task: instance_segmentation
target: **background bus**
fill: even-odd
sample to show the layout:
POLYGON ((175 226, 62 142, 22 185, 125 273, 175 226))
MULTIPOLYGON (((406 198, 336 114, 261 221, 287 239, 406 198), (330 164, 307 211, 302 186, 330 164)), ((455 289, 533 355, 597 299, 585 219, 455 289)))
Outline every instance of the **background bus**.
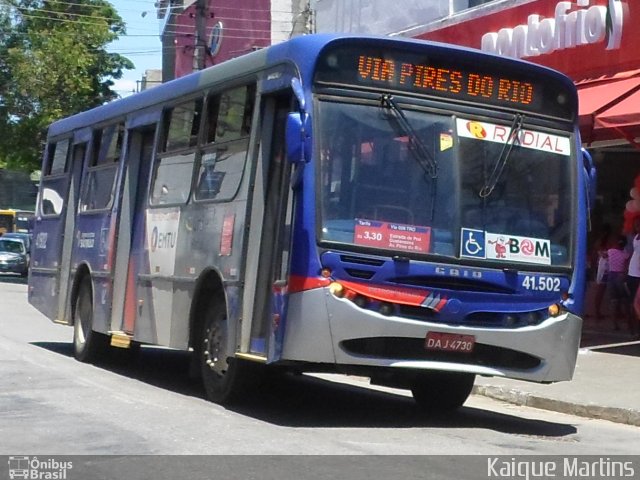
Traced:
POLYGON ((265 366, 366 375, 375 383, 409 388, 421 407, 449 409, 463 405, 478 373, 549 383, 572 378, 581 330, 589 165, 583 165, 577 123, 577 97, 573 83, 562 74, 531 64, 446 45, 387 38, 305 36, 250 54, 53 124, 49 129, 40 188, 29 289, 30 302, 56 322, 74 325, 74 355, 83 362, 98 358, 108 345, 127 348, 143 343, 193 350, 194 368, 201 372, 208 398, 223 403, 239 399, 265 366))
POLYGON ((0 235, 10 232, 29 233, 33 230, 34 212, 32 211, 27 211, 11 209, 0 209, 0 235))

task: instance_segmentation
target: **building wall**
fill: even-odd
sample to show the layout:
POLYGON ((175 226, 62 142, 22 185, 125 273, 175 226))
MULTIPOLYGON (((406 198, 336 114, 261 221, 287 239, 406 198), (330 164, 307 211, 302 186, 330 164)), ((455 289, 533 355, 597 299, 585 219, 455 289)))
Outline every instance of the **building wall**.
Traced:
POLYGON ((295 36, 310 32, 311 24, 311 11, 308 0, 271 0, 271 44, 276 44, 289 39, 295 36))
POLYGON ((204 15, 205 23, 203 40, 209 51, 212 30, 219 21, 222 29, 219 51, 214 55, 205 52, 203 64, 204 68, 269 45, 271 38, 271 17, 269 0, 243 0, 240 8, 238 0, 209 0, 204 12, 198 12, 198 2, 191 5, 180 14, 177 20, 175 44, 176 48, 175 76, 180 77, 198 69, 194 54, 196 45, 196 24, 198 15, 204 15))
POLYGON ((313 0, 311 4, 314 14, 314 22, 315 32, 341 32, 359 34, 380 34, 385 35, 399 32, 417 27, 449 16, 489 0, 403 0, 394 2, 387 0, 313 0))
POLYGON ((152 88, 161 84, 162 82, 162 69, 149 69, 146 70, 141 82, 140 90, 146 90, 152 88))
POLYGON ((308 32, 310 19, 309 0, 303 0, 232 0, 205 0, 203 10, 199 1, 184 2, 184 10, 175 13, 173 19, 167 23, 163 36, 167 53, 163 60, 163 76, 165 81, 188 74, 200 68, 200 64, 204 68, 290 38, 308 32), (205 24, 199 30, 204 33, 202 41, 206 46, 204 59, 199 61, 195 53, 199 20, 205 24), (219 34, 217 43, 212 41, 212 33, 215 29, 219 34))

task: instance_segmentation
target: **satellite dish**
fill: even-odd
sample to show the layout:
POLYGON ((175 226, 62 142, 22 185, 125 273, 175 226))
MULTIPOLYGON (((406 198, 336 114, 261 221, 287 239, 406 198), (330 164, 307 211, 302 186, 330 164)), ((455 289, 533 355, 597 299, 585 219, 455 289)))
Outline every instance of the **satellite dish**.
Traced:
POLYGON ((220 50, 223 37, 223 23, 219 20, 212 28, 209 40, 209 52, 212 57, 216 56, 220 50))

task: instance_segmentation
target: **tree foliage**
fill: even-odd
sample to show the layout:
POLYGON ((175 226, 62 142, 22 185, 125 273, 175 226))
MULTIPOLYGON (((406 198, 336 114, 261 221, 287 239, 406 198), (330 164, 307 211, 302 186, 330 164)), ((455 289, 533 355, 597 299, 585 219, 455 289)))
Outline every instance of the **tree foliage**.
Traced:
POLYGON ((124 22, 109 2, 104 0, 0 0, 0 166, 29 170, 38 169, 47 126, 53 121, 108 102, 117 96, 112 89, 114 79, 120 79, 124 70, 133 68, 133 64, 123 56, 106 52, 106 46, 125 32, 124 22))

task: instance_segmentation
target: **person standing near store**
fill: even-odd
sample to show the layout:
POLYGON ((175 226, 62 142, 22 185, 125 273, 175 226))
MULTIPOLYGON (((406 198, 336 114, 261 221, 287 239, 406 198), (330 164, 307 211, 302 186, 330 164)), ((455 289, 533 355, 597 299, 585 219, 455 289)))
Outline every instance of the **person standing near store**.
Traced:
POLYGON ((634 302, 634 315, 629 318, 629 325, 628 325, 630 333, 634 334, 639 322, 635 306, 635 300, 640 284, 640 216, 633 221, 632 254, 629 262, 628 271, 628 276, 627 281, 631 298, 634 302))
POLYGON ((609 270, 609 262, 607 256, 607 250, 613 246, 612 242, 613 238, 611 225, 605 223, 602 227, 601 234, 594 246, 593 253, 590 259, 592 265, 596 266, 595 288, 594 311, 597 323, 605 316, 602 311, 602 304, 607 285, 607 278, 609 270))
POLYGON ((633 298, 630 295, 627 283, 627 276, 630 254, 625 248, 627 244, 627 239, 625 235, 619 235, 615 246, 607 251, 607 255, 609 262, 609 270, 607 282, 612 308, 614 327, 615 330, 619 330, 619 318, 625 316, 629 322, 632 317, 630 305, 633 298))

